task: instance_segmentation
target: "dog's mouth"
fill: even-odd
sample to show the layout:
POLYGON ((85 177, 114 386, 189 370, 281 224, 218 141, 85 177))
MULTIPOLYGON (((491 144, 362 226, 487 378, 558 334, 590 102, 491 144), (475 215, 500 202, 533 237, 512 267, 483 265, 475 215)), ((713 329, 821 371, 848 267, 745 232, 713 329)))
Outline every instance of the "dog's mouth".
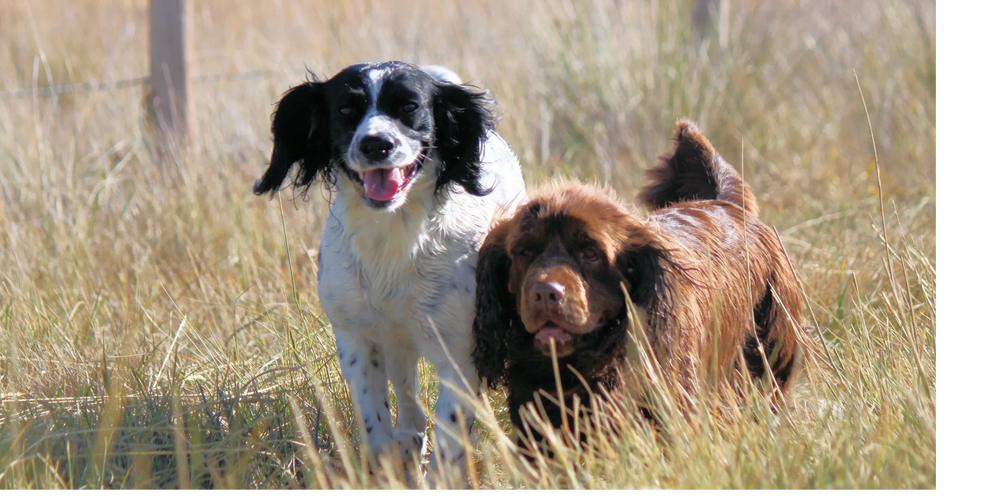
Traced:
POLYGON ((346 169, 349 178, 362 187, 364 196, 375 206, 386 206, 400 196, 417 174, 422 166, 418 160, 407 166, 401 167, 369 169, 360 173, 351 168, 346 169))
POLYGON ((550 357, 552 352, 552 344, 554 344, 554 350, 557 358, 561 358, 569 355, 573 353, 575 349, 575 340, 573 335, 553 322, 548 320, 534 335, 534 346, 543 354, 550 357))

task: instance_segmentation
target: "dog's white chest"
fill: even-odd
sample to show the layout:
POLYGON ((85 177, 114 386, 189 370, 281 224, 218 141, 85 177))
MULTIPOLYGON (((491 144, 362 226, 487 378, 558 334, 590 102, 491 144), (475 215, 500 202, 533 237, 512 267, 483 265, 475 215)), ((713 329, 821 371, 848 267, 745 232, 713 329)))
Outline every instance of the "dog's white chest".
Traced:
POLYGON ((372 340, 384 344, 391 342, 417 342, 416 333, 427 337, 431 332, 430 321, 466 324, 472 321, 478 243, 483 236, 478 230, 471 234, 455 234, 431 229, 420 219, 414 217, 411 224, 385 226, 376 231, 377 226, 358 225, 347 226, 344 219, 332 215, 326 224, 320 248, 318 288, 321 303, 333 325, 339 329, 361 332, 372 340))

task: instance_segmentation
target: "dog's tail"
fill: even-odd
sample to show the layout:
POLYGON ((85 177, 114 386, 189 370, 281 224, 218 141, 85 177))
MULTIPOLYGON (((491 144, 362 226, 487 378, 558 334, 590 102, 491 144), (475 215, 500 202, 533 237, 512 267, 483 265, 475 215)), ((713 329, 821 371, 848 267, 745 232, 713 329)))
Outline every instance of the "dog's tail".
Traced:
POLYGON ((705 200, 718 200, 730 202, 744 208, 756 217, 759 211, 752 189, 741 178, 735 169, 720 156, 695 124, 686 119, 677 120, 674 136, 676 148, 672 155, 661 155, 658 164, 646 173, 652 182, 643 189, 639 196, 641 202, 651 210, 658 210, 682 201, 705 200))

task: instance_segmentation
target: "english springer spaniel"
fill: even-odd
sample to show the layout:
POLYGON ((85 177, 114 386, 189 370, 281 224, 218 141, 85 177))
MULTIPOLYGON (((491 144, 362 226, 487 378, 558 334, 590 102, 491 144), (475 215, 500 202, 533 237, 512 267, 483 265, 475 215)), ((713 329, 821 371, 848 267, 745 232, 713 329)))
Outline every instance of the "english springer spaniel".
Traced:
POLYGON ((491 98, 473 86, 461 85, 457 74, 438 66, 420 67, 400 61, 351 65, 327 81, 309 81, 289 90, 278 103, 273 119, 274 145, 270 165, 253 190, 259 195, 278 191, 295 163, 301 164, 293 178, 294 187, 305 191, 318 179, 336 193, 322 236, 318 264, 318 291, 322 306, 333 327, 342 373, 365 427, 371 451, 384 452, 397 445, 403 454, 425 451, 426 416, 419 404, 418 359, 425 356, 438 372, 440 387, 435 412, 437 448, 429 463, 434 471, 439 461, 456 462, 463 458, 462 435, 469 433, 474 414, 461 391, 477 391, 478 381, 472 359, 477 255, 494 216, 508 214, 527 199, 519 162, 507 143, 495 132, 491 98), (394 385, 398 410, 396 426, 392 425, 387 380, 394 385))

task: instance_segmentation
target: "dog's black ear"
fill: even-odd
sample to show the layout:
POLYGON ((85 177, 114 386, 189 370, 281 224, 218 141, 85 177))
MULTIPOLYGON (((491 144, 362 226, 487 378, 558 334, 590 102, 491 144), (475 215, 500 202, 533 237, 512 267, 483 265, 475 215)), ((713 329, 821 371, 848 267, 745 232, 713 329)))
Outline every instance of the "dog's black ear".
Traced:
POLYGON ((467 192, 482 197, 492 191, 479 185, 479 178, 481 171, 480 156, 483 142, 494 128, 494 117, 491 109, 492 101, 485 92, 478 91, 473 87, 438 81, 434 100, 435 133, 434 147, 444 165, 444 170, 438 177, 436 187, 437 191, 453 182, 461 185, 467 192))
POLYGON ((476 275, 476 314, 473 327, 475 341, 474 362, 478 375, 486 379, 489 387, 495 387, 505 374, 505 365, 508 349, 507 340, 519 320, 514 300, 508 289, 508 284, 511 261, 505 249, 504 240, 508 223, 503 223, 491 231, 479 252, 476 275))
POLYGON ((330 116, 324 96, 323 82, 307 82, 289 90, 279 102, 273 115, 272 131, 274 139, 274 146, 269 167, 260 179, 255 183, 254 192, 259 195, 278 192, 292 165, 300 161, 300 167, 293 184, 305 191, 320 174, 331 184, 333 155, 329 124, 330 116))

